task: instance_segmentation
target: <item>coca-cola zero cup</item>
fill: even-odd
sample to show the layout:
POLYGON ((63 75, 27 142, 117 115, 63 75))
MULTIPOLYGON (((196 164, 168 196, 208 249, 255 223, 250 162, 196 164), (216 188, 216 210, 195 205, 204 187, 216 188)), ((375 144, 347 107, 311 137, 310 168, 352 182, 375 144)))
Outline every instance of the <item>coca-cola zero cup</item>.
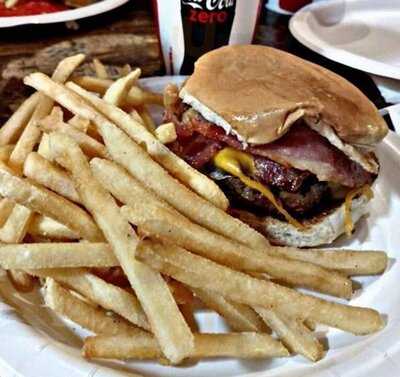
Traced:
POLYGON ((162 52, 167 74, 192 74, 194 63, 200 56, 209 51, 227 44, 247 44, 252 42, 262 2, 261 0, 153 0, 162 52))

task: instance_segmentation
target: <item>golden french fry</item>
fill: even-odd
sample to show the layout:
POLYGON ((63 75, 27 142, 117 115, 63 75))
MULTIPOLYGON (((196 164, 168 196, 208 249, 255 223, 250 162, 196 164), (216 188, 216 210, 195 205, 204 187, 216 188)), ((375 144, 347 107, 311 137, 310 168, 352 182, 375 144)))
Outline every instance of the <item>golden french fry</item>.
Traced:
MULTIPOLYGON (((289 356, 288 352, 282 344, 267 334, 259 334, 252 332, 217 334, 198 333, 194 334, 194 340, 195 344, 194 351, 189 357, 196 358, 229 357, 242 358, 251 358, 284 357, 289 356)), ((152 336, 140 336, 132 337, 124 335, 118 335, 114 336, 99 336, 86 338, 83 349, 84 356, 88 358, 125 359, 133 358, 140 359, 156 359, 162 356, 160 349, 152 336)))
POLYGON ((384 326, 384 322, 378 312, 372 309, 345 305, 325 300, 298 292, 292 289, 267 281, 253 278, 245 274, 231 269, 172 245, 161 245, 152 243, 137 249, 137 257, 145 263, 157 270, 191 287, 210 290, 218 293, 233 301, 253 306, 261 306, 269 309, 273 308, 291 317, 302 319, 308 319, 360 335, 376 332, 384 326))
POLYGON ((34 185, 30 182, 13 174, 8 167, 0 162, 0 195, 7 197, 35 212, 41 213, 42 215, 47 216, 65 225, 83 238, 94 242, 104 240, 103 235, 91 218, 84 210, 62 197, 44 188, 34 185))
POLYGON ((12 211, 15 205, 15 203, 11 200, 7 198, 2 198, 0 201, 0 227, 4 225, 12 211))
MULTIPOLYGON (((9 162, 10 166, 16 171, 21 172, 25 160, 28 154, 33 151, 35 145, 39 142, 41 133, 40 129, 37 126, 40 120, 49 114, 53 106, 53 100, 43 94, 40 94, 40 99, 26 127, 22 133, 10 157, 9 162)), ((65 82, 75 69, 81 64, 85 57, 83 54, 79 54, 64 59, 58 64, 52 76, 53 80, 61 83, 65 82)))
POLYGON ((138 68, 131 72, 123 77, 122 77, 111 84, 105 93, 103 97, 104 100, 109 103, 119 107, 122 105, 130 89, 135 83, 141 75, 141 70, 138 68))
POLYGON ((89 91, 94 92, 101 95, 104 95, 107 90, 112 84, 114 81, 110 79, 102 79, 98 77, 92 76, 77 76, 72 78, 72 81, 89 91))
POLYGON ((47 160, 51 162, 53 161, 53 159, 51 153, 51 149, 49 143, 49 138, 48 134, 44 133, 42 133, 41 141, 40 141, 37 153, 43 157, 47 160))
POLYGON ((108 79, 108 74, 106 68, 102 62, 99 59, 95 58, 93 60, 93 66, 97 77, 101 79, 108 79))
POLYGON ((132 358, 142 360, 160 359, 163 355, 157 341, 151 334, 147 335, 141 335, 133 337, 129 335, 122 335, 117 337, 103 336, 87 337, 84 342, 82 353, 85 358, 91 359, 95 358, 114 359, 127 359, 132 358))
POLYGON ((0 229, 0 241, 6 243, 18 243, 22 241, 26 234, 30 222, 33 216, 31 210, 19 204, 15 204, 9 216, 3 225, 0 229))
POLYGON ((12 152, 15 146, 14 144, 9 144, 5 145, 0 145, 0 161, 6 162, 7 163, 12 152))
POLYGON ((252 308, 248 306, 227 300, 222 296, 212 291, 211 291, 201 289, 191 288, 196 295, 206 306, 215 311, 224 318, 232 330, 240 332, 247 331, 262 332, 266 332, 269 330, 265 324, 252 308))
POLYGON ((23 171, 24 175, 32 180, 73 201, 79 203, 80 199, 78 194, 75 189, 73 182, 67 173, 47 160, 36 152, 31 152, 27 157, 25 161, 23 171))
POLYGON ((21 105, 8 120, 0 129, 0 145, 3 146, 8 144, 15 143, 30 119, 39 101, 41 94, 36 92, 23 102, 21 105))
POLYGON ((148 104, 154 105, 163 106, 163 98, 161 94, 157 93, 150 92, 143 89, 138 86, 133 86, 130 90, 125 100, 125 106, 132 106, 136 107, 148 104))
MULTIPOLYGON (((108 117, 119 127, 127 133, 136 143, 146 145, 147 152, 160 164, 175 177, 201 196, 222 209, 226 209, 229 203, 226 197, 216 184, 207 177, 192 167, 173 153, 168 148, 158 141, 156 137, 144 127, 142 123, 137 121, 131 116, 120 109, 107 103, 101 99, 72 83, 68 83, 67 86, 90 102, 99 112, 108 117)), ((174 183, 174 187, 179 184, 170 177, 156 164, 154 165, 158 167, 158 175, 162 177, 165 176, 164 180, 168 180, 174 183)), ((145 153, 141 150, 142 154, 145 153)))
POLYGON ((48 239, 65 240, 76 240, 81 237, 76 233, 64 225, 48 217, 39 214, 35 214, 33 218, 30 222, 27 232, 32 236, 37 237, 44 237, 48 239))
POLYGON ((172 142, 176 140, 177 136, 174 123, 171 122, 169 123, 162 124, 155 129, 155 134, 158 140, 163 144, 167 144, 172 142))
POLYGON ((124 319, 101 308, 97 308, 77 298, 66 289, 59 285, 56 281, 51 278, 46 278, 46 282, 45 286, 44 295, 45 304, 57 313, 69 319, 83 327, 97 334, 108 335, 126 334, 132 336, 144 334, 149 334, 144 331, 135 327, 124 319))
POLYGON ((146 106, 147 105, 144 105, 136 107, 136 109, 139 115, 143 121, 143 123, 146 128, 149 132, 154 133, 155 129, 156 129, 156 125, 149 112, 146 106))
POLYGON ((46 132, 59 132, 67 135, 77 142, 84 152, 90 157, 107 157, 108 155, 107 151, 104 145, 97 140, 93 138, 85 133, 71 126, 64 122, 52 123, 52 120, 43 119, 40 123, 40 127, 46 132))
MULTIPOLYGON (((145 314, 138 300, 134 295, 119 287, 108 283, 96 276, 82 269, 69 269, 53 269, 29 270, 34 276, 45 277, 50 277, 65 286, 77 292, 88 299, 107 310, 111 310, 133 324, 147 330, 151 330, 145 314)), ((112 255, 111 249, 107 248, 110 254, 112 255)))
MULTIPOLYGON (((124 101, 124 105, 133 107, 140 106, 144 104, 147 104, 163 106, 163 97, 159 93, 155 93, 147 91, 138 87, 139 86, 133 86, 128 93, 124 101)), ((108 88, 112 85, 113 81, 108 79, 100 79, 96 77, 88 76, 79 76, 74 78, 71 80, 81 87, 89 91, 104 95, 108 88)))
POLYGON ((369 275, 382 273, 387 268, 388 257, 386 253, 381 251, 371 251, 363 250, 359 251, 353 250, 333 250, 307 249, 306 251, 294 248, 284 247, 271 248, 271 252, 279 256, 283 256, 287 258, 309 262, 332 270, 336 270, 342 273, 350 276, 363 275, 369 275))
POLYGON ((24 271, 18 270, 9 270, 8 272, 7 270, 7 275, 14 288, 19 291, 25 293, 32 291, 34 287, 35 281, 34 277, 33 277, 24 271))
POLYGON ((132 66, 131 68, 130 64, 126 64, 121 68, 120 67, 119 72, 121 76, 125 76, 129 74, 131 71, 132 73, 132 66))
POLYGON ((90 126, 90 121, 84 118, 77 116, 73 116, 67 123, 72 126, 76 128, 78 130, 82 132, 87 133, 90 126))
POLYGON ((32 269, 43 269, 47 268, 52 269, 68 267, 111 267, 119 265, 108 244, 104 243, 96 243, 59 242, 55 243, 28 243, 24 244, 0 245, 0 266, 5 269, 21 269, 25 270, 32 269))
MULTIPOLYGON (((306 262, 287 259, 270 255, 267 250, 252 249, 241 244, 209 231, 181 216, 177 216, 172 212, 148 201, 136 200, 132 197, 128 206, 121 207, 121 212, 127 219, 146 233, 163 241, 173 243, 217 262, 239 270, 244 270, 269 273, 269 275, 286 283, 298 286, 302 286, 339 297, 350 298, 352 293, 352 281, 340 274, 306 262)), ((111 191, 119 200, 123 199, 118 196, 116 191, 111 191)))
POLYGON ((134 231, 119 213, 119 209, 111 195, 100 185, 91 172, 87 159, 76 143, 65 135, 55 133, 50 135, 50 142, 54 149, 55 155, 60 157, 60 163, 70 171, 76 187, 83 203, 96 220, 113 250, 141 303, 151 325, 153 331, 166 357, 172 362, 177 363, 187 356, 193 348, 193 336, 177 306, 167 285, 160 274, 135 259, 135 255, 138 239, 134 231))
POLYGON ((324 351, 322 345, 315 336, 299 319, 286 317, 283 313, 279 313, 273 310, 260 307, 255 307, 256 312, 259 314, 272 330, 276 333, 279 338, 290 351, 304 356, 312 361, 317 361, 323 357, 324 351))

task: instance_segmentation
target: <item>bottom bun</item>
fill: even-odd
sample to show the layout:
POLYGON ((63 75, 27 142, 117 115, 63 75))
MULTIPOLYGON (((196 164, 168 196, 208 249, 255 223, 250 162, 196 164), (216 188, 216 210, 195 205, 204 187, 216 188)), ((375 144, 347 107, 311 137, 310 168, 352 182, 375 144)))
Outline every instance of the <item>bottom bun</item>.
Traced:
MULTIPOLYGON (((305 247, 313 247, 331 243, 337 238, 345 232, 344 223, 344 215, 345 211, 344 204, 336 208, 326 215, 312 218, 303 223, 307 226, 305 230, 299 229, 288 223, 269 217, 255 219, 253 216, 241 211, 235 211, 236 215, 244 221, 248 223, 262 233, 269 239, 271 243, 284 246, 305 247)), ((369 200, 366 196, 362 195, 352 201, 352 210, 351 210, 353 225, 367 212, 367 204, 369 200)))

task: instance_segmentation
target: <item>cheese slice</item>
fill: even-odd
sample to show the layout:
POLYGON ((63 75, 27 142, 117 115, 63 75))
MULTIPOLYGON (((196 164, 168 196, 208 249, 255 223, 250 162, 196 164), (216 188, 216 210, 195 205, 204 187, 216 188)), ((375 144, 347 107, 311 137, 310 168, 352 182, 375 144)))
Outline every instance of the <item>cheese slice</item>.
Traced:
POLYGON ((247 186, 259 192, 269 200, 274 206, 285 218, 290 224, 298 228, 304 228, 304 226, 290 215, 282 206, 278 199, 276 199, 274 195, 268 187, 248 177, 244 172, 251 175, 255 173, 255 166, 253 157, 249 154, 229 147, 223 149, 215 155, 213 161, 215 166, 225 171, 238 178, 247 186))
POLYGON ((345 231, 347 236, 351 236, 354 226, 352 219, 351 210, 352 202, 355 197, 359 195, 365 195, 369 200, 373 198, 373 191, 369 185, 365 185, 360 188, 354 189, 348 192, 345 199, 344 214, 344 223, 345 231))

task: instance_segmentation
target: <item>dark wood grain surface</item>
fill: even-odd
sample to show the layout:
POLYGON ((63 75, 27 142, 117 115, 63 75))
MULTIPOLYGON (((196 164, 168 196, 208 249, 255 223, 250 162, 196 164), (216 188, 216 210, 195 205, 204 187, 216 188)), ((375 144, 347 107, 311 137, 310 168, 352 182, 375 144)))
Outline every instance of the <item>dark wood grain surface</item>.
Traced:
MULTIPOLYGON (((26 26, 4 29, 0 29, 0 121, 8 117, 20 100, 28 94, 28 90, 21 82, 21 78, 32 71, 39 70, 49 74, 61 58, 80 51, 87 55, 87 63, 80 69, 86 73, 92 73, 91 60, 96 57, 106 64, 110 74, 116 74, 118 69, 126 64, 141 68, 144 76, 163 75, 164 69, 160 54, 157 34, 151 11, 150 0, 132 0, 121 7, 105 14, 69 23, 26 26)), ((269 45, 286 50, 304 58, 322 65, 344 76, 358 87, 379 107, 386 106, 385 102, 371 78, 365 73, 325 59, 299 44, 290 34, 288 27, 289 18, 263 9, 254 43, 269 45)))

